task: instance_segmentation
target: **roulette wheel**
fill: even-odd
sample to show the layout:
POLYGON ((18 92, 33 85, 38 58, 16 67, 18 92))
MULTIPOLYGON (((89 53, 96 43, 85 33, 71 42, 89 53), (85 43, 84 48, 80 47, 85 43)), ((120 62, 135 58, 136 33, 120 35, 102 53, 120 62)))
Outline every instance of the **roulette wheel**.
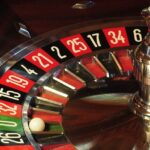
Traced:
MULTIPOLYGON (((11 150, 19 149, 26 150, 108 150, 114 149, 119 150, 149 150, 149 137, 150 133, 149 120, 150 113, 149 108, 149 54, 150 47, 149 24, 150 6, 141 12, 147 22, 147 26, 144 20, 138 17, 134 18, 120 18, 113 20, 102 21, 101 19, 64 27, 38 36, 10 50, 5 51, 10 45, 1 45, 0 86, 0 149, 11 150)), ((28 37, 32 37, 27 27, 21 21, 17 24, 20 33, 28 37)), ((84 9, 95 6, 93 1, 85 1, 82 3, 73 5, 73 8, 84 9)), ((20 37, 14 41, 22 41, 20 37)), ((12 38, 12 45, 15 43, 12 38)))

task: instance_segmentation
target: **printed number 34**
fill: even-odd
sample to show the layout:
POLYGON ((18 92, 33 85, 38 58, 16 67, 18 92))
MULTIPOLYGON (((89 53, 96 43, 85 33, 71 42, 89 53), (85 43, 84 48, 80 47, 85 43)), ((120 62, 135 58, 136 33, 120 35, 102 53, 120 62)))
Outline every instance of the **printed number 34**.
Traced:
POLYGON ((119 43, 120 42, 125 43, 125 39, 122 35, 121 29, 120 31, 119 29, 117 35, 116 32, 112 31, 110 31, 109 30, 108 35, 112 37, 113 38, 109 41, 113 44, 114 44, 114 45, 119 43))

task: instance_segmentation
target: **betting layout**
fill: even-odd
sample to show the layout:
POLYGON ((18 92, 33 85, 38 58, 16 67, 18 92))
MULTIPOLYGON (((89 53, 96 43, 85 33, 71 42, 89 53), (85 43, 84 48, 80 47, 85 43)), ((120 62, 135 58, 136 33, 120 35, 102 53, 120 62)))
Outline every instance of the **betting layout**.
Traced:
MULTIPOLYGON (((130 57, 129 56, 127 48, 132 45, 137 45, 140 43, 147 32, 147 27, 143 26, 126 27, 120 26, 119 27, 107 28, 77 34, 62 38, 59 40, 41 47, 37 48, 17 62, 2 75, 0 79, 0 149, 10 150, 14 150, 17 148, 24 150, 33 150, 34 147, 26 135, 22 120, 22 110, 28 94, 40 78, 44 75, 60 65, 60 64, 76 57, 80 58, 79 65, 89 74, 89 78, 91 77, 96 80, 102 78, 109 77, 113 77, 117 74, 122 74, 133 71, 133 65, 130 57), (107 52, 96 56, 81 57, 81 56, 93 53, 107 48, 107 52), (121 50, 110 51, 112 48, 121 50)), ((48 127, 47 131, 51 137, 50 141, 58 141, 51 144, 41 141, 44 131, 40 134, 32 132, 34 138, 37 143, 41 143, 40 148, 43 150, 53 149, 54 150, 75 150, 74 146, 68 142, 64 134, 62 125, 61 124, 62 120, 61 111, 69 99, 68 95, 53 89, 47 86, 43 86, 42 89, 43 92, 37 96, 33 101, 35 105, 39 102, 44 102, 39 104, 41 108, 45 104, 50 105, 52 110, 51 112, 40 109, 32 109, 33 113, 31 118, 41 117, 48 127)), ((70 70, 66 68, 57 75, 53 77, 53 80, 68 87, 73 90, 78 90, 86 86, 86 81, 82 77, 82 73, 78 74, 74 74, 74 66, 70 70)))

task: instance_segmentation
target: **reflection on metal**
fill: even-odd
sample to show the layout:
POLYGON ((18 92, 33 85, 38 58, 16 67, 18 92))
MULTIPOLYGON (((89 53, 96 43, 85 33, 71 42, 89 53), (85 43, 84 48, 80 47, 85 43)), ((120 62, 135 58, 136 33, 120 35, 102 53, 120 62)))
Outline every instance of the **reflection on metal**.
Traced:
POLYGON ((76 75, 72 72, 66 68, 63 70, 78 80, 84 84, 85 87, 86 85, 85 81, 76 75))
POLYGON ((143 10, 141 14, 142 14, 142 15, 146 20, 148 26, 150 29, 150 5, 148 8, 144 9, 143 10))
MULTIPOLYGON (((136 77, 139 82, 140 85, 139 94, 135 94, 135 95, 131 104, 131 108, 132 108, 134 113, 138 114, 140 116, 144 119, 146 123, 145 125, 150 127, 150 29, 144 40, 135 51, 134 54, 135 63, 135 67, 136 77)), ((150 20, 149 22, 150 14, 150 8, 146 9, 144 9, 142 13, 144 17, 145 18, 149 28, 150 26, 150 20)))
POLYGON ((63 105, 62 104, 57 102, 57 103, 49 99, 44 98, 36 96, 36 98, 34 99, 35 100, 31 102, 33 103, 34 102, 35 103, 35 107, 38 108, 45 110, 51 110, 51 113, 55 114, 59 114, 63 108, 63 105))
POLYGON ((77 89, 73 86, 61 80, 56 77, 53 77, 53 80, 71 89, 71 90, 75 90, 77 89))
POLYGON ((47 92, 51 92, 55 94, 63 97, 68 98, 68 95, 67 94, 60 91, 56 90, 53 88, 47 86, 43 86, 43 91, 41 92, 49 91, 47 92))
POLYGON ((134 53, 135 65, 135 72, 136 78, 139 82, 140 86, 139 92, 136 93, 130 103, 131 107, 131 108, 135 114, 141 117, 143 122, 143 129, 144 141, 143 138, 139 138, 141 143, 143 142, 142 146, 140 145, 139 144, 136 148, 135 146, 134 149, 150 150, 150 7, 147 7, 149 8, 143 10, 142 13, 142 14, 146 21, 148 26, 148 33, 145 38, 143 42, 137 48, 134 53))
POLYGON ((36 96, 35 98, 36 104, 41 104, 45 105, 43 104, 50 106, 61 108, 63 107, 62 103, 57 102, 53 101, 50 99, 48 99, 41 97, 36 96))
POLYGON ((95 2, 91 0, 81 0, 83 1, 79 1, 79 2, 74 4, 72 7, 74 9, 87 9, 93 7, 95 4, 95 2))
POLYGON ((24 36, 28 38, 31 38, 31 35, 27 27, 26 28, 26 24, 25 26, 24 24, 19 22, 19 23, 16 24, 16 29, 17 27, 18 33, 19 33, 24 36))
POLYGON ((110 54, 112 58, 116 64, 118 69, 119 69, 120 74, 123 74, 123 71, 121 66, 114 54, 110 52, 110 54))
POLYGON ((143 118, 147 125, 150 126, 149 122, 150 120, 150 105, 149 105, 143 101, 145 100, 139 96, 139 93, 136 93, 130 103, 131 108, 135 114, 143 118))

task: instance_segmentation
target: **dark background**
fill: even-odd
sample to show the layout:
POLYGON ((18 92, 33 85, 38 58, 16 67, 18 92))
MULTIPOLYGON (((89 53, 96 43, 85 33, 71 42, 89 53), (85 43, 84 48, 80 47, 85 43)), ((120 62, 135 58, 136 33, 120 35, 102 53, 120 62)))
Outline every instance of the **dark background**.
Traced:
POLYGON ((82 10, 72 9, 72 5, 78 2, 81 2, 81 0, 0 0, 0 46, 1 52, 10 49, 20 43, 21 43, 27 39, 18 34, 14 25, 14 23, 21 22, 25 24, 33 34, 35 36, 57 28, 77 23, 81 23, 88 20, 99 19, 104 19, 118 17, 136 16, 140 16, 140 13, 142 9, 150 5, 150 0, 92 0, 95 2, 95 6, 86 10, 82 10))

